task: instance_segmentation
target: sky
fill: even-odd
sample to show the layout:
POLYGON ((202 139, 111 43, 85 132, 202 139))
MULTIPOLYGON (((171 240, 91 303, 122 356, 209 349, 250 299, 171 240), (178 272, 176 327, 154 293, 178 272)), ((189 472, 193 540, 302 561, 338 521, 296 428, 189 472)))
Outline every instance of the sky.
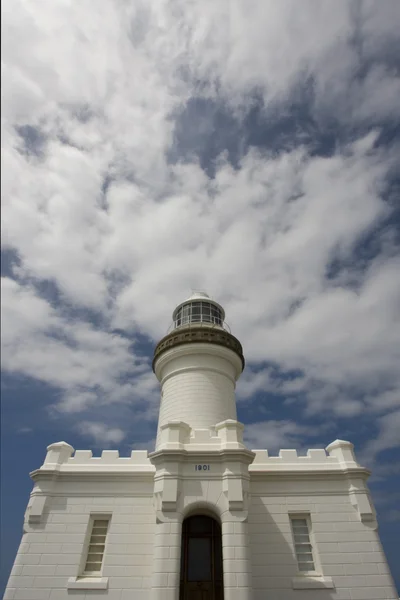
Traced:
POLYGON ((224 306, 229 327, 243 344, 247 366, 237 386, 238 418, 246 424, 246 441, 251 448, 279 449, 324 447, 337 438, 353 441, 359 462, 372 470, 370 486, 379 516, 381 539, 399 588, 398 541, 400 533, 400 249, 400 3, 396 0, 302 0, 153 0, 80 0, 7 0, 3 1, 2 189, 2 561, 4 586, 20 540, 24 512, 32 485, 28 473, 42 464, 47 444, 64 439, 78 449, 119 448, 121 455, 154 445, 160 389, 150 367, 155 343, 168 332, 174 307, 196 290, 203 290, 224 306))

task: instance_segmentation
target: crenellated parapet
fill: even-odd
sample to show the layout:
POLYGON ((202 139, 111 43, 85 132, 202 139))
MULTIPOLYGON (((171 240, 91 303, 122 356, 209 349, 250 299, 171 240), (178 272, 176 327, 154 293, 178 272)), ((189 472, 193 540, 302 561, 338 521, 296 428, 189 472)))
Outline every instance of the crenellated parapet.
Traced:
POLYGON ((112 472, 116 473, 120 472, 133 473, 153 473, 154 469, 148 457, 148 452, 140 450, 136 451, 132 451, 130 456, 126 457, 119 457, 119 450, 103 450, 100 456, 93 456, 92 450, 76 450, 70 445, 65 442, 57 442, 47 447, 47 454, 43 465, 38 469, 31 473, 31 477, 35 480, 42 475, 54 473, 64 474, 83 473, 108 473, 112 472))
POLYGON ((230 510, 245 506, 250 481, 305 477, 319 478, 338 477, 345 481, 352 502, 364 522, 374 522, 375 515, 366 485, 369 471, 358 464, 355 457, 353 444, 342 440, 333 441, 326 449, 309 449, 305 455, 299 455, 296 450, 282 448, 277 456, 270 456, 267 450, 248 451, 243 441, 243 424, 229 418, 208 429, 192 429, 183 421, 173 421, 161 427, 159 448, 149 456, 147 451, 132 451, 129 457, 120 457, 118 450, 104 450, 100 456, 93 456, 92 450, 76 450, 64 441, 49 445, 43 465, 31 474, 35 485, 28 508, 29 522, 39 521, 44 511, 45 497, 52 492, 53 484, 60 476, 70 478, 133 477, 137 480, 144 478, 154 480, 154 493, 160 497, 162 510, 176 510, 179 494, 178 482, 181 477, 213 480, 218 479, 222 482, 230 510))
MULTIPOLYGON (((359 465, 355 458, 353 443, 337 439, 324 449, 309 449, 305 455, 299 455, 296 449, 281 449, 277 456, 271 456, 267 449, 253 450, 254 459, 249 467, 250 473, 297 471, 357 471, 361 474, 369 475, 368 471, 359 465)), ((48 445, 45 461, 40 468, 32 473, 33 478, 43 472, 56 471, 62 473, 68 473, 89 471, 98 472, 105 471, 154 472, 153 464, 146 450, 132 451, 129 457, 121 457, 118 450, 103 450, 100 456, 93 456, 92 450, 76 450, 64 441, 48 445)), ((243 425, 236 421, 228 419, 209 429, 192 429, 183 421, 173 421, 161 427, 161 441, 159 450, 172 451, 181 450, 191 453, 213 452, 221 450, 239 450, 246 449, 243 440, 243 425)))
POLYGON ((336 440, 329 445, 326 449, 311 449, 307 451, 306 455, 299 455, 297 450, 289 449, 284 449, 280 450, 278 456, 270 456, 267 450, 252 450, 255 454, 255 459, 249 469, 251 473, 255 473, 295 471, 338 471, 357 470, 368 476, 369 472, 358 464, 355 457, 353 444, 349 442, 341 440, 336 440))

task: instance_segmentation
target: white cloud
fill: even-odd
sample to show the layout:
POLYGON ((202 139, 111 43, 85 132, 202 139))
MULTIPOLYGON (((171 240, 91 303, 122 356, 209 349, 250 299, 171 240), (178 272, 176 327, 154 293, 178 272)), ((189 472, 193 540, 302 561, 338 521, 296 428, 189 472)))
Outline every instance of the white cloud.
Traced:
MULTIPOLYGON (((157 384, 147 362, 125 338, 111 333, 115 327, 126 329, 134 340, 138 331, 154 341, 166 333, 173 307, 194 288, 205 288, 224 305, 231 328, 243 343, 249 368, 238 388, 241 396, 249 398, 258 391, 305 397, 308 414, 327 410, 338 416, 351 417, 365 409, 378 415, 396 407, 399 396, 400 329, 397 325, 400 292, 399 263, 389 229, 376 256, 357 263, 353 249, 390 214, 383 195, 389 172, 395 168, 397 149, 376 147, 380 122, 398 116, 399 77, 391 65, 390 47, 398 43, 398 3, 358 3, 316 2, 271 1, 114 3, 98 0, 95 11, 86 3, 63 3, 10 0, 3 7, 5 21, 3 51, 5 87, 2 124, 3 198, 3 245, 16 251, 21 265, 13 271, 19 282, 4 278, 3 368, 37 378, 63 390, 58 408, 67 413, 113 403, 137 405, 143 419, 153 420, 157 409, 157 384), (307 145, 277 153, 275 148, 245 151, 234 169, 222 154, 215 163, 215 177, 210 179, 196 158, 172 165, 168 161, 177 120, 189 99, 201 93, 240 118, 257 95, 263 99, 265 118, 271 121, 285 114, 298 93, 298 84, 313 83, 308 107, 320 123, 327 119, 351 130, 364 124, 368 130, 352 142, 338 143, 332 156, 315 156, 307 145), (37 129, 44 140, 39 157, 26 152, 18 128, 25 124, 37 129), (34 283, 50 280, 60 292, 60 302, 53 305, 39 295, 34 283), (96 311, 103 325, 96 327, 83 315, 71 322, 64 306, 96 311), (275 376, 265 363, 301 373, 294 380, 275 376), (330 279, 327 272, 334 259, 346 266, 330 279)), ((291 445, 298 439, 287 423, 279 435, 291 445)))
POLYGON ((112 428, 105 424, 100 422, 85 421, 79 424, 77 428, 81 434, 92 439, 96 444, 102 446, 112 444, 118 444, 126 437, 126 433, 121 428, 112 428))
POLYGON ((287 101, 294 85, 312 81, 316 109, 324 114, 328 110, 340 121, 358 120, 399 114, 399 108, 394 96, 400 85, 399 79, 392 70, 386 71, 381 61, 398 45, 398 31, 392 24, 400 19, 400 11, 397 2, 387 2, 384 7, 373 2, 347 3, 305 1, 300 8, 295 0, 287 0, 278 4, 272 0, 251 3, 240 0, 233 2, 204 3, 200 1, 175 3, 172 11, 170 3, 159 3, 153 14, 166 25, 152 30, 157 50, 162 49, 164 60, 170 69, 185 65, 193 80, 207 81, 210 95, 218 93, 233 107, 241 107, 250 100, 252 90, 256 88, 268 107, 278 102, 287 101), (376 60, 376 65, 364 79, 362 73, 365 62, 376 60))
POLYGON ((97 408, 103 404, 118 402, 140 405, 144 398, 149 402, 149 411, 157 388, 157 382, 149 378, 148 367, 148 359, 135 355, 128 340, 109 332, 96 329, 88 323, 77 320, 70 322, 61 316, 43 299, 38 297, 30 287, 21 285, 8 278, 2 278, 2 367, 11 372, 20 372, 60 388, 64 392, 58 404, 58 409, 67 412, 78 412, 93 405, 97 408))
POLYGON ((154 436, 154 438, 146 440, 145 442, 137 442, 133 441, 130 445, 133 451, 134 450, 146 450, 149 452, 155 451, 154 450, 156 442, 156 438, 154 436))
POLYGON ((296 448, 305 451, 302 445, 304 438, 321 434, 315 428, 304 426, 289 420, 284 420, 280 421, 274 420, 269 420, 261 422, 248 424, 246 425, 244 438, 247 446, 253 449, 259 449, 268 448, 269 451, 275 452, 283 448, 287 449, 296 448))
POLYGON ((389 413, 381 417, 377 420, 378 430, 377 436, 369 441, 366 445, 363 451, 363 456, 365 461, 371 463, 376 459, 381 451, 394 448, 399 446, 400 418, 400 409, 389 413))

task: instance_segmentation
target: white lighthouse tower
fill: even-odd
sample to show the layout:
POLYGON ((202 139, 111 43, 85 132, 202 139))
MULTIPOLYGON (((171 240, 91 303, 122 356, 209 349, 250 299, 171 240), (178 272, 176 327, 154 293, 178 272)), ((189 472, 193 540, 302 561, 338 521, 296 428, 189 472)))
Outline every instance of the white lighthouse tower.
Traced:
POLYGON ((228 330, 224 323, 225 313, 223 308, 202 292, 193 294, 189 299, 177 306, 173 313, 174 328, 172 332, 160 341, 156 348, 153 363, 154 372, 161 384, 161 401, 156 449, 162 444, 162 430, 172 421, 183 421, 193 430, 210 428, 227 419, 236 420, 235 384, 244 367, 244 361, 241 344, 228 330))
POLYGON ((154 494, 156 502, 157 528, 152 593, 152 600, 176 600, 178 588, 182 599, 249 599, 251 594, 251 564, 247 522, 249 479, 248 467, 255 455, 243 446, 243 427, 236 419, 235 384, 244 367, 244 361, 241 344, 227 329, 224 323, 225 314, 222 307, 203 293, 196 293, 173 311, 174 329, 156 346, 153 364, 156 375, 161 384, 161 404, 156 449, 149 457, 156 468, 154 494), (171 556, 166 563, 164 552, 165 546, 172 545, 176 549, 174 571, 175 575, 168 580, 162 577, 168 562, 172 566, 171 556), (164 579, 168 586, 157 585, 164 579))
POLYGON ((224 325, 224 309, 204 293, 196 293, 173 310, 173 329, 155 347, 153 368, 161 386, 161 400, 155 452, 133 451, 129 457, 120 457, 117 450, 106 450, 96 458, 90 450, 75 450, 64 441, 50 445, 43 465, 31 473, 34 485, 25 515, 23 536, 4 598, 8 600, 240 600, 394 600, 398 598, 379 539, 376 516, 367 486, 368 471, 357 463, 351 442, 336 440, 323 449, 311 450, 300 456, 295 449, 282 449, 277 456, 270 456, 267 450, 249 450, 243 443, 243 425, 236 420, 235 384, 245 365, 241 344, 224 325))

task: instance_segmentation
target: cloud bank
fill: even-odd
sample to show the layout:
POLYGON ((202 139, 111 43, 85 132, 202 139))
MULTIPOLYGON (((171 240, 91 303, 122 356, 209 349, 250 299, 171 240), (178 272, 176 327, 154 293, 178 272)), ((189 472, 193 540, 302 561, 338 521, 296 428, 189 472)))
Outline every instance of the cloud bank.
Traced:
POLYGON ((301 443, 311 435, 307 419, 350 419, 362 415, 369 420, 374 439, 365 444, 365 455, 371 463, 382 451, 397 445, 394 425, 400 413, 400 317, 398 142, 393 134, 400 117, 399 37, 400 5, 396 2, 303 2, 301 11, 295 1, 151 2, 127 2, 65 3, 8 0, 4 5, 3 77, 5 82, 2 127, 3 205, 2 242, 7 260, 3 281, 3 369, 43 381, 58 390, 52 401, 52 414, 82 415, 80 431, 91 440, 117 444, 147 422, 152 428, 157 415, 158 389, 151 371, 149 346, 166 333, 174 306, 197 288, 205 289, 224 305, 230 327, 243 343, 248 366, 237 390, 243 407, 255 401, 268 405, 270 394, 299 407, 302 423, 295 423, 289 412, 277 421, 253 423, 248 438, 272 445, 301 443))

